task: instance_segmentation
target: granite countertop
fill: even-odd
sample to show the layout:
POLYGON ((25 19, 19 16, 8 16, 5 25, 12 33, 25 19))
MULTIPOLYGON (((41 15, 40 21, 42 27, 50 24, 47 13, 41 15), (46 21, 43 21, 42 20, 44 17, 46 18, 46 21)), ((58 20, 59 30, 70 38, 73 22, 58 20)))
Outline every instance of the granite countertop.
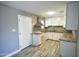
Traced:
POLYGON ((61 26, 50 26, 46 27, 44 29, 38 28, 37 27, 33 29, 33 31, 37 31, 46 32, 54 32, 63 33, 64 32, 64 28, 61 26))
POLYGON ((39 31, 35 31, 30 34, 34 34, 39 35, 43 33, 39 31))
POLYGON ((76 42, 76 37, 75 39, 72 33, 63 33, 63 36, 59 39, 62 41, 72 42, 76 42))

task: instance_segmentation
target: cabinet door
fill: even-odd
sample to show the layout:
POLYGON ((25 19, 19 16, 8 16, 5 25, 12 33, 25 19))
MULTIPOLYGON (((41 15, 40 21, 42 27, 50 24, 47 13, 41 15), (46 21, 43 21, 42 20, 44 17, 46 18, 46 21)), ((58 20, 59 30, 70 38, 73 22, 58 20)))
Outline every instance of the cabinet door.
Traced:
POLYGON ((72 42, 60 41, 60 55, 63 57, 75 57, 76 55, 76 43, 74 42, 72 42))
POLYGON ((32 45, 37 46, 41 44, 41 35, 35 34, 33 34, 33 40, 32 45))
POLYGON ((71 4, 67 4, 66 11, 66 29, 69 30, 77 30, 78 28, 78 5, 79 3, 69 3, 71 4))

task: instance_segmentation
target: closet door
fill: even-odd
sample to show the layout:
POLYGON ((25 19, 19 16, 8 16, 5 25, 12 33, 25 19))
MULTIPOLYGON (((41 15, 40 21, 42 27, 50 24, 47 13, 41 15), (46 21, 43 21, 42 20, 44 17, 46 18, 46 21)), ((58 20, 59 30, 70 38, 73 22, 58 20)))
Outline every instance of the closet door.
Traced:
POLYGON ((19 48, 22 49, 32 44, 31 38, 32 26, 32 19, 29 17, 24 16, 20 15, 19 14, 18 19, 19 31, 19 48))

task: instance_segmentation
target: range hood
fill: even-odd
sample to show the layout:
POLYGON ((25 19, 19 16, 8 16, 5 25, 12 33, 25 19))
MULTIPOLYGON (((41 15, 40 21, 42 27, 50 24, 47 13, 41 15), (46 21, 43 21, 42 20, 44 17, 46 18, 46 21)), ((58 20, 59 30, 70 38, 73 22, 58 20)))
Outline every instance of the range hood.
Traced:
POLYGON ((39 17, 37 17, 37 21, 34 27, 40 27, 44 24, 41 24, 39 17))

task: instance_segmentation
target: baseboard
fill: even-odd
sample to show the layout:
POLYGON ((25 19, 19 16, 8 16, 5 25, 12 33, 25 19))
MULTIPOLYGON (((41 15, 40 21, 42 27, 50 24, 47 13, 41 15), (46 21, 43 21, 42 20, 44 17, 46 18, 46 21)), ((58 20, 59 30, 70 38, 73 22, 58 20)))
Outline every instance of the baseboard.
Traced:
POLYGON ((3 57, 9 57, 21 51, 22 50, 18 50, 16 51, 15 51, 3 57))
MULTIPOLYGON (((4 56, 5 57, 12 57, 10 56, 14 55, 22 50, 26 48, 26 47, 21 49, 20 49, 13 52, 9 54, 4 56)), ((30 44, 27 46, 28 47, 33 44, 30 44)))

